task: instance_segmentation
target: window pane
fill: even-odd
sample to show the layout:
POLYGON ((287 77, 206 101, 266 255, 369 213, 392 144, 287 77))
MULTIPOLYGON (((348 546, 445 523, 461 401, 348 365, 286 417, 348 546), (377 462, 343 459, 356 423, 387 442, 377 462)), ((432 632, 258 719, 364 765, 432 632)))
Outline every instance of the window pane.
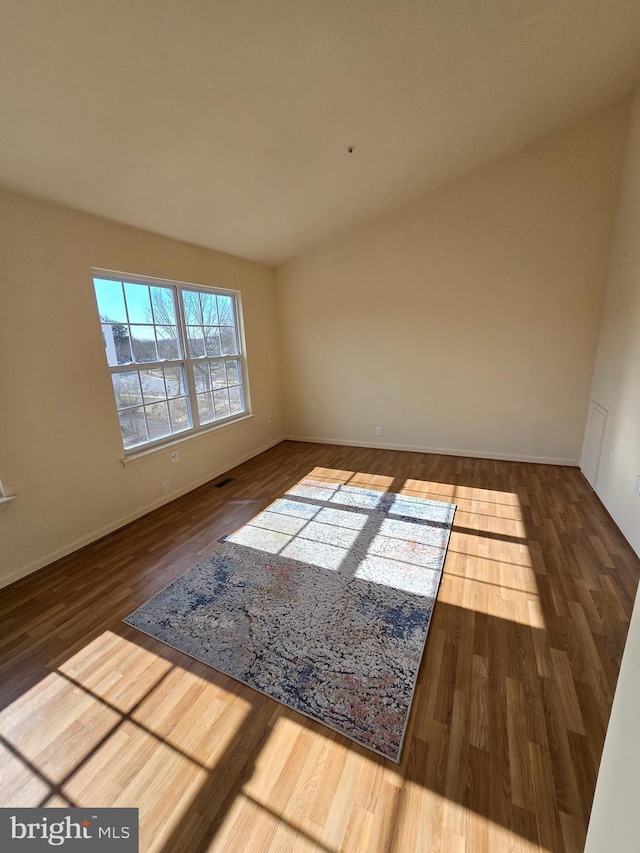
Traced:
POLYGON ((190 326, 188 329, 188 335, 189 353, 190 357, 195 358, 203 357, 205 353, 202 329, 201 327, 190 326))
POLYGON ((164 287, 150 287, 151 301, 155 325, 175 327, 176 323, 175 308, 173 293, 172 289, 164 287))
POLYGON ((228 296, 217 295, 217 301, 219 320, 219 325, 226 326, 233 326, 234 322, 233 301, 232 297, 228 296))
POLYGON ((237 386, 236 386, 229 389, 230 412, 234 414, 242 412, 244 409, 241 393, 241 389, 237 386))
POLYGON ((124 447, 126 449, 148 441, 148 436, 143 407, 128 409, 118 412, 124 447))
POLYGON ((216 356, 221 354, 220 338, 217 327, 212 327, 208 326, 203 328, 206 356, 216 356))
POLYGON ((95 277, 93 281, 107 361, 111 368, 114 393, 125 449, 136 448, 193 429, 194 421, 205 426, 245 412, 241 365, 241 339, 237 325, 236 296, 231 292, 216 293, 197 286, 185 287, 152 280, 128 281, 115 272, 112 278, 95 277))
POLYGON ((178 338, 177 327, 173 326, 162 326, 156 328, 157 347, 159 360, 174 360, 180 358, 178 338))
POLYGON ((211 392, 201 394, 198 394, 197 398, 199 418, 201 424, 211 423, 215 417, 211 392))
POLYGON ((143 403, 138 373, 137 371, 127 371, 125 372, 112 374, 112 380, 117 409, 121 409, 139 405, 143 403))
POLYGON ((220 333, 222 355, 230 355, 238 353, 238 350, 236 338, 235 329, 230 327, 220 327, 220 333))
POLYGON ((211 390, 211 386, 208 363, 203 363, 201 364, 194 364, 194 376, 196 391, 199 392, 207 391, 211 390))
POLYGON ((113 366, 132 362, 132 355, 129 337, 129 330, 128 326, 120 324, 102 324, 102 330, 103 338, 108 364, 113 366))
POLYGON ((117 322, 127 323, 127 317, 121 282, 102 279, 98 278, 93 279, 100 318, 103 322, 119 323, 117 322))
POLYGON ((140 363, 149 362, 158 360, 154 330, 154 326, 131 326, 131 342, 134 361, 140 363))
POLYGON ((187 400, 184 398, 170 400, 168 404, 171 422, 172 433, 181 432, 191 427, 187 404, 187 400))
POLYGON ((182 290, 182 296, 186 322, 187 325, 199 325, 202 321, 200 310, 199 296, 198 292, 182 290))
POLYGON ((143 395, 144 403, 152 403, 166 399, 166 395, 162 368, 151 370, 143 370, 139 371, 143 395))
POLYGON ((230 409, 228 393, 227 389, 215 390, 213 393, 216 417, 218 419, 228 417, 230 413, 230 409))
POLYGON ((145 407, 147 422, 147 426, 150 440, 153 440, 165 437, 171 434, 167 403, 156 403, 145 407))
POLYGON ((216 302, 216 295, 211 293, 200 293, 200 299, 203 321, 202 319, 203 325, 215 326, 219 324, 217 307, 216 302))
POLYGON ((165 367, 164 370, 165 382, 168 398, 182 396, 186 395, 184 376, 184 368, 180 364, 179 366, 165 367))
POLYGON ((227 375, 227 380, 229 385, 237 385, 241 384, 241 377, 240 366, 238 361, 226 361, 227 375))
POLYGON ((211 373, 213 386, 215 388, 221 388, 226 387, 225 363, 220 361, 210 362, 211 373))
POLYGON ((130 324, 139 323, 153 323, 153 318, 151 308, 149 293, 149 287, 146 285, 125 283, 124 288, 130 324))

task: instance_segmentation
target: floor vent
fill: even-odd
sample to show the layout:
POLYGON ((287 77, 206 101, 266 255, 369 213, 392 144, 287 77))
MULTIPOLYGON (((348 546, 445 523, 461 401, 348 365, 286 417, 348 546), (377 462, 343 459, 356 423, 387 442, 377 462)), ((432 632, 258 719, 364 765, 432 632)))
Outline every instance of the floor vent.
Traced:
POLYGON ((215 488, 221 488, 225 486, 234 481, 234 479, 235 478, 229 477, 220 481, 215 484, 214 485, 215 488))

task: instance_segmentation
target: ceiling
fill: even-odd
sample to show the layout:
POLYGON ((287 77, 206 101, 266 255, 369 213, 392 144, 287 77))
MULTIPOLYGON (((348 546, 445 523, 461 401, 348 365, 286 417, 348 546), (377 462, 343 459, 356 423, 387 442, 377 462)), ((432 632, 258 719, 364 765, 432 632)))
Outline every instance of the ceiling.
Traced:
POLYGON ((0 184, 200 245, 275 264, 515 150, 542 135, 579 120, 628 95, 640 75, 640 3, 636 0, 248 0, 0 0, 0 184))

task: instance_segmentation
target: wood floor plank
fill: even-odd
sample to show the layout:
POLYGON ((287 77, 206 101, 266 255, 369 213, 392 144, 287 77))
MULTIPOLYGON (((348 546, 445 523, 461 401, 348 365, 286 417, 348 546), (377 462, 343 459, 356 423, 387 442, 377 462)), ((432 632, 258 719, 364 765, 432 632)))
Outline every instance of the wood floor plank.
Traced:
POLYGON ((584 724, 582 714, 575 687, 574 677, 567 654, 563 651, 553 648, 551 652, 555 674, 555 681, 558 687, 566 728, 580 734, 585 734, 584 724))
POLYGON ((207 484, 0 592, 0 805, 126 805, 140 807, 142 853, 173 853, 269 851, 459 853, 579 853, 583 846, 601 753, 640 572, 640 563, 576 468, 339 446, 285 442, 228 473, 234 479, 221 490, 207 484), (458 507, 400 763, 394 764, 121 623, 122 618, 215 549, 218 539, 243 525, 307 475, 329 484, 350 485, 457 503, 458 507))

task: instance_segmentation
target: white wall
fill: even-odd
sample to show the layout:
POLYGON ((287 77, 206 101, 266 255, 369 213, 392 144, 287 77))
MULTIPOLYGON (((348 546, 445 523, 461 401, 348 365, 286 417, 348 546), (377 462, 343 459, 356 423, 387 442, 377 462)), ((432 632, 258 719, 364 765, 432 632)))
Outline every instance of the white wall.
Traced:
MULTIPOLYGON (((640 473, 640 92, 635 98, 632 111, 622 190, 591 396, 609 411, 604 445, 605 453, 600 468, 596 492, 637 553, 640 554, 640 500, 635 491, 636 476, 640 473), (607 465, 608 450, 614 448, 612 463, 607 465)), ((640 847, 640 811, 638 807, 638 770, 640 762, 640 606, 636 599, 608 728, 593 805, 586 846, 587 853, 601 853, 604 849, 622 853, 635 853, 640 847)))
POLYGON ((640 847, 640 810, 638 806, 638 770, 640 763, 640 616, 639 595, 637 595, 622 662, 607 731, 596 787, 584 853, 636 853, 640 847))
POLYGON ((287 433, 292 437, 457 452, 462 454, 578 463, 592 373, 628 117, 627 102, 530 147, 513 156, 282 265, 276 271, 287 433), (375 438, 375 425, 384 426, 383 439, 375 438))
POLYGON ((15 194, 1 192, 0 207, 0 476, 7 492, 18 496, 0 515, 0 586, 33 570, 164 501, 161 482, 170 478, 173 490, 170 499, 273 444, 282 434, 275 326, 274 276, 269 268, 15 194), (171 465, 168 450, 159 451, 124 468, 120 463, 123 451, 92 286, 91 266, 241 290, 244 313, 253 418, 185 441, 179 445, 180 462, 171 465))
POLYGON ((640 554, 640 499, 636 492, 636 478, 640 473, 640 96, 636 96, 629 136, 624 178, 617 221, 604 309, 590 398, 609 411, 596 492, 636 551, 640 554), (613 458, 608 463, 609 448, 613 448, 613 458))

